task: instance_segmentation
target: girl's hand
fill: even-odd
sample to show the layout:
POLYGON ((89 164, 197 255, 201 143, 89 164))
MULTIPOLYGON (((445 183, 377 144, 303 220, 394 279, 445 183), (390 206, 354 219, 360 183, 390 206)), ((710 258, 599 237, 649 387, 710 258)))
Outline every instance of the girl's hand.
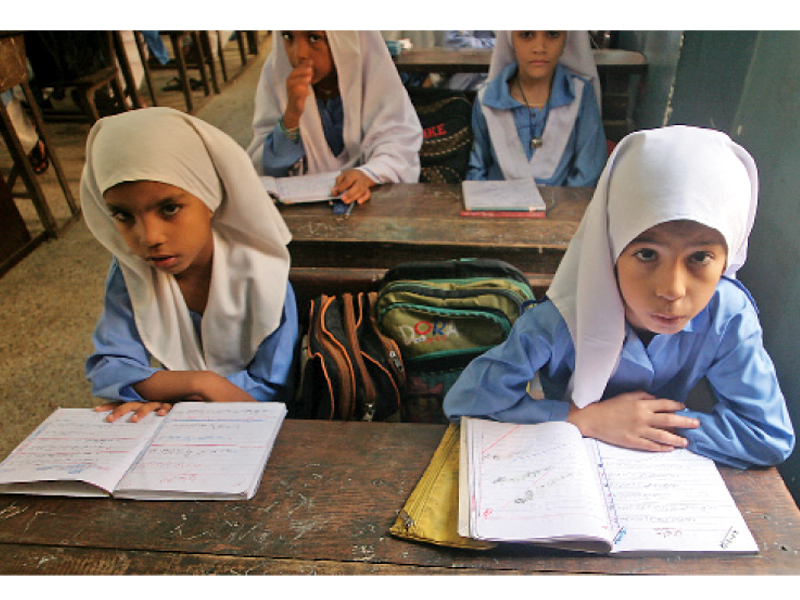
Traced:
POLYGON ((169 403, 183 401, 229 402, 248 402, 255 401, 251 395, 232 383, 222 376, 210 371, 172 371, 162 370, 156 372, 148 378, 133 385, 133 389, 148 403, 169 403))
POLYGON ((653 451, 670 451, 676 448, 684 448, 688 443, 685 438, 675 433, 676 429, 693 429, 700 426, 700 422, 696 419, 674 414, 685 408, 684 404, 671 400, 657 398, 643 391, 626 393, 600 402, 595 402, 580 410, 572 404, 567 420, 577 426, 583 435, 625 448, 653 451))
POLYGON ((127 414, 133 413, 130 418, 130 422, 137 422, 148 414, 155 411, 160 416, 164 416, 170 411, 173 405, 165 402, 113 402, 103 404, 95 407, 95 411, 102 412, 110 410, 112 411, 106 418, 106 422, 113 422, 127 414))
POLYGON ((346 205, 355 202, 361 204, 369 200, 371 195, 370 188, 377 185, 364 173, 357 169, 350 169, 339 175, 331 192, 332 196, 337 197, 341 195, 341 199, 346 205))
POLYGON ((311 63, 308 59, 304 59, 297 67, 293 69, 287 78, 286 82, 287 100, 287 106, 283 116, 283 120, 284 126, 288 129, 293 129, 299 126, 300 118, 304 110, 306 101, 310 93, 310 88, 313 75, 313 69, 311 63))

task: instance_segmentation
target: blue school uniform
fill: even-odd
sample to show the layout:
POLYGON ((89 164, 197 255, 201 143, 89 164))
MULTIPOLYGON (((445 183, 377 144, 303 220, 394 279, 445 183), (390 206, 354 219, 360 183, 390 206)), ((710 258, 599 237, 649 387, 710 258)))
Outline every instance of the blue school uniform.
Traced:
MULTIPOLYGON (((690 450, 719 462, 741 468, 756 465, 773 465, 784 461, 792 452, 795 441, 794 432, 772 362, 763 346, 761 328, 756 309, 748 292, 738 281, 722 278, 708 306, 675 335, 656 335, 646 347, 629 326, 618 367, 608 383, 603 399, 626 392, 642 390, 659 397, 685 402, 690 391, 705 376, 716 393, 717 401, 709 414, 687 409, 678 413, 700 420, 700 428, 678 431, 687 439, 690 450)), ((563 400, 575 363, 575 351, 566 323, 552 302, 547 300, 527 311, 516 321, 508 340, 471 362, 444 399, 444 411, 450 419, 457 420, 462 416, 484 417, 500 421, 531 423, 566 420, 570 403, 563 400), (525 390, 538 371, 545 399, 535 400, 525 390)))
MULTIPOLYGON (((305 155, 305 150, 302 139, 295 142, 289 139, 280 127, 275 127, 265 138, 262 160, 263 171, 265 175, 276 177, 288 176, 293 166, 299 162, 305 155)), ((322 126, 326 141, 334 156, 338 156, 344 148, 343 130, 344 120, 344 113, 342 99, 338 97, 326 101, 316 100, 322 126)))
MULTIPOLYGON (((537 179, 537 184, 550 186, 593 187, 597 182, 607 159, 608 151, 602 122, 593 85, 586 79, 581 98, 576 99, 574 80, 582 78, 559 63, 554 73, 551 93, 546 106, 542 109, 530 109, 511 97, 507 82, 518 69, 515 61, 503 68, 499 75, 488 82, 482 101, 488 106, 511 111, 518 134, 527 159, 531 158, 536 150, 531 148, 531 139, 542 137, 549 109, 568 105, 576 101, 580 102, 578 114, 562 157, 553 175, 547 179, 537 179)), ((466 178, 472 180, 503 180, 504 176, 497 159, 480 100, 476 97, 473 109, 472 123, 474 142, 466 178)))
MULTIPOLYGON (((112 401, 144 401, 132 386, 161 370, 150 365, 150 355, 143 344, 135 323, 130 298, 121 269, 114 257, 107 280, 104 308, 93 335, 95 351, 86 361, 86 374, 92 385, 92 395, 112 401)), ((229 375, 226 379, 251 395, 258 401, 290 401, 293 395, 295 350, 298 338, 298 325, 295 297, 291 286, 287 281, 287 294, 280 326, 261 343, 253 359, 246 369, 229 375)), ((202 315, 190 311, 196 333, 202 344, 201 327, 202 315)))

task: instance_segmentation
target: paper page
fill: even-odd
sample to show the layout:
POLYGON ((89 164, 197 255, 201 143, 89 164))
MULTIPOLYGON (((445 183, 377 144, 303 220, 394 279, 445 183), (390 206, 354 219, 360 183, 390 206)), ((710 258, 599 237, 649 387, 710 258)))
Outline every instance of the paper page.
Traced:
POLYGON ((339 175, 337 171, 317 174, 272 178, 275 188, 274 192, 270 192, 268 185, 274 185, 261 177, 267 191, 284 204, 293 204, 325 201, 332 199, 331 192, 339 175))
POLYGON ((684 449, 679 449, 664 453, 654 453, 622 449, 592 440, 586 440, 593 447, 599 470, 607 479, 611 497, 610 511, 616 514, 621 528, 614 552, 657 552, 670 551, 693 552, 757 552, 757 545, 729 492, 714 462, 684 449))
POLYGON ((471 211, 544 211, 546 206, 536 185, 535 180, 531 179, 492 181, 478 181, 466 180, 462 182, 462 189, 465 209, 471 211))
POLYGON ((0 492, 25 493, 45 495, 104 496, 111 492, 164 419, 152 414, 134 424, 122 419, 110 424, 104 420, 110 412, 96 412, 92 409, 63 408, 56 411, 10 454, 0 467, 0 492), (22 485, 4 485, 17 483, 22 485))
POLYGON ((477 419, 466 419, 470 459, 472 537, 491 540, 546 542, 581 540, 605 541, 591 548, 598 551, 610 548, 610 529, 593 466, 589 460, 579 430, 570 424, 559 422, 525 425, 509 424, 477 419))
POLYGON ((275 402, 255 403, 214 403, 184 402, 176 405, 168 415, 162 427, 135 465, 118 486, 114 496, 121 498, 152 499, 248 499, 254 494, 286 412, 285 404, 275 402))

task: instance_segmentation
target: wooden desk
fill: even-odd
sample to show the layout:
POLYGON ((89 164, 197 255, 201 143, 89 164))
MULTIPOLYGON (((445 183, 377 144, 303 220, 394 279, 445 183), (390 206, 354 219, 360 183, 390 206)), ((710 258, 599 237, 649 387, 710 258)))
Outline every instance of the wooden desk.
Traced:
MULTIPOLYGON (((450 74, 457 73, 488 73, 493 49, 475 49, 430 47, 402 51, 394 60, 399 71, 406 72, 433 72, 450 74)), ((594 49, 593 53, 599 75, 608 72, 634 74, 643 74, 647 67, 647 61, 643 54, 635 51, 619 49, 594 49)))
POLYGON ((281 213, 294 238, 289 246, 292 259, 291 279, 301 308, 307 299, 323 292, 329 294, 373 288, 385 270, 401 262, 463 258, 493 258, 508 261, 527 274, 536 292, 540 294, 545 291, 580 221, 593 192, 592 188, 539 188, 549 209, 545 219, 463 217, 459 215, 463 205, 461 186, 450 184, 392 184, 376 188, 370 201, 355 208, 349 219, 334 216, 329 205, 320 203, 282 207, 281 213))
POLYGON ((600 574, 800 574, 800 514, 775 468, 746 471, 720 469, 760 548, 759 555, 732 557, 693 556, 688 554, 641 558, 582 555, 525 546, 508 545, 491 551, 460 551, 398 540, 389 535, 390 526, 427 465, 445 429, 439 425, 301 421, 285 421, 255 497, 247 502, 144 502, 103 499, 77 499, 0 495, 0 573, 7 574, 364 574, 567 573, 600 574))

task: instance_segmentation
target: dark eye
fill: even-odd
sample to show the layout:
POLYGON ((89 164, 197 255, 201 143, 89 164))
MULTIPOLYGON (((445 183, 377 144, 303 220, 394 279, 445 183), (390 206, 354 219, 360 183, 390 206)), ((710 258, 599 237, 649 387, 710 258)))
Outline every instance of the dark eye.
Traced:
POLYGON ((161 206, 161 211, 164 216, 168 217, 172 217, 180 211, 181 206, 175 203, 168 203, 161 206))
POLYGON ((712 252, 706 251, 697 251, 690 256, 691 262, 698 264, 708 264, 714 260, 714 256, 712 252))
POLYGON ((556 40, 560 38, 563 32, 559 31, 548 31, 547 33, 547 37, 552 40, 556 40))
POLYGON ((648 248, 643 248, 638 250, 634 254, 635 257, 644 262, 648 262, 657 259, 657 254, 655 250, 648 248))
POLYGON ((313 34, 309 34, 308 39, 310 43, 317 43, 323 40, 324 36, 320 34, 315 34, 311 33, 313 34))
POLYGON ((110 215, 113 219, 119 223, 124 223, 129 222, 132 218, 130 214, 120 210, 114 209, 110 209, 110 215))
POLYGON ((282 34, 283 39, 287 41, 292 41, 293 37, 292 33, 288 31, 283 31, 282 34))

